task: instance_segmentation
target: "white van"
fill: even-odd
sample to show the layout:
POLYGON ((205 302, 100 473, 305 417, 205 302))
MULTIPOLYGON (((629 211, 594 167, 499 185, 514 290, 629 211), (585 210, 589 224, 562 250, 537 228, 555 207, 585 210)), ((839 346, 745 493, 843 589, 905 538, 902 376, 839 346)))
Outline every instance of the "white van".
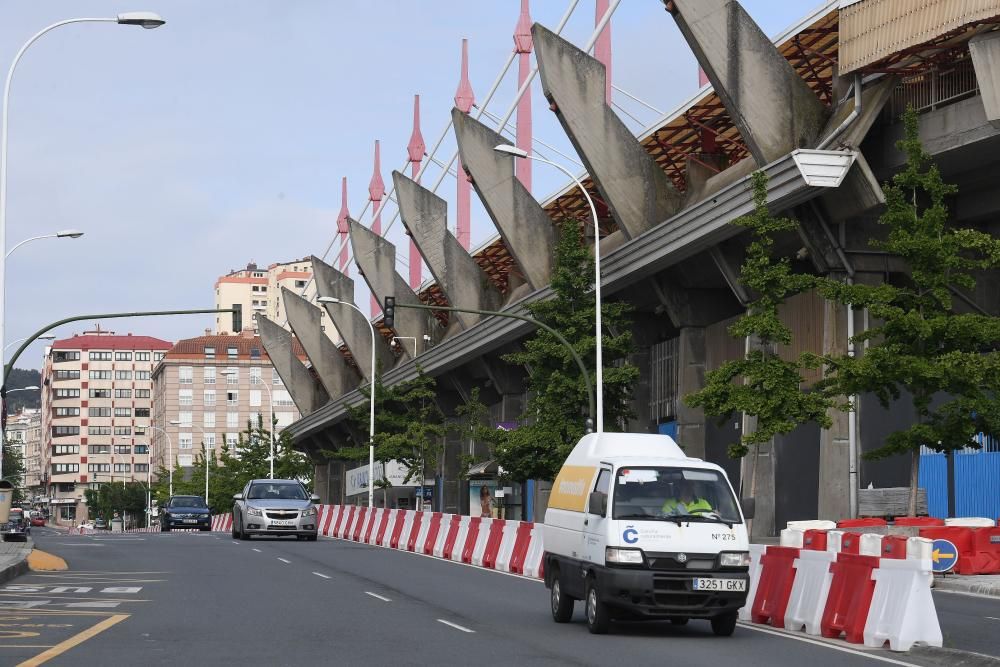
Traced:
MULTIPOLYGON (((575 600, 585 599, 587 626, 592 633, 606 633, 611 619, 660 619, 683 625, 691 618, 709 619, 716 635, 728 636, 734 632, 738 610, 747 602, 749 546, 743 511, 723 470, 716 465, 686 456, 671 437, 660 435, 603 433, 585 435, 571 452, 553 484, 544 523, 544 578, 550 592, 553 620, 563 623, 571 619, 575 600)), ((753 500, 745 500, 746 518, 753 518, 753 500)))

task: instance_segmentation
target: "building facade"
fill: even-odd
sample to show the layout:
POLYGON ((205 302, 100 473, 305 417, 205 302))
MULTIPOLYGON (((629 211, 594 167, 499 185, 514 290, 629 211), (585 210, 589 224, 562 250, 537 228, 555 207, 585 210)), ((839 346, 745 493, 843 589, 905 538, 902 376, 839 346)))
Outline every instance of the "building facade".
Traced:
POLYGON ((194 465, 202 445, 213 459, 223 443, 235 449, 240 431, 245 430, 247 422, 261 415, 266 425, 272 408, 278 432, 300 416, 258 339, 249 329, 238 335, 208 335, 179 341, 169 350, 153 372, 153 415, 151 439, 153 446, 155 468, 194 465))
POLYGON ((24 472, 21 484, 23 499, 32 500, 39 495, 39 487, 41 476, 41 410, 37 409, 23 408, 17 415, 9 415, 7 419, 6 440, 11 449, 16 450, 24 463, 24 472))
POLYGON ((39 487, 45 490, 43 504, 48 503, 54 520, 61 523, 73 523, 87 518, 83 491, 110 482, 146 481, 149 463, 148 427, 152 405, 152 369, 172 345, 167 341, 147 336, 119 335, 99 328, 55 342, 47 349, 42 368, 41 459, 39 487))

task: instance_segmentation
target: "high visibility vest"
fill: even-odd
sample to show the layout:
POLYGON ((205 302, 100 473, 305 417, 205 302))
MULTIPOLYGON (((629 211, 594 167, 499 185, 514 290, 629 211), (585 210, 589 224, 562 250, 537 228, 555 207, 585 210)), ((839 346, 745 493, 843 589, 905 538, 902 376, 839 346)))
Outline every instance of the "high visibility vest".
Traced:
POLYGON ((669 499, 663 504, 662 511, 665 513, 671 513, 675 512, 686 513, 691 513, 696 510, 711 511, 714 509, 708 501, 703 498, 697 498, 686 503, 676 499, 669 499))

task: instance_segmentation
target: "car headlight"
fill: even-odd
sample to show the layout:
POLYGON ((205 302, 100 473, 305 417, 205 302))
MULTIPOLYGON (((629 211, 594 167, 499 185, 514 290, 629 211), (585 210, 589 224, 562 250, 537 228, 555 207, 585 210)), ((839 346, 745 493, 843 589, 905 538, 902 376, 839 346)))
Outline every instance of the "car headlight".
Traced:
POLYGON ((247 515, 252 516, 262 517, 263 515, 261 510, 257 508, 247 506, 246 511, 247 515))
POLYGON ((307 507, 301 514, 302 517, 307 517, 316 515, 317 512, 315 507, 307 507))
POLYGON ((749 552, 722 552, 720 555, 720 567, 748 567, 750 564, 750 556, 749 552))
POLYGON ((608 547, 606 549, 606 563, 637 565, 642 565, 644 562, 643 552, 639 549, 608 547))

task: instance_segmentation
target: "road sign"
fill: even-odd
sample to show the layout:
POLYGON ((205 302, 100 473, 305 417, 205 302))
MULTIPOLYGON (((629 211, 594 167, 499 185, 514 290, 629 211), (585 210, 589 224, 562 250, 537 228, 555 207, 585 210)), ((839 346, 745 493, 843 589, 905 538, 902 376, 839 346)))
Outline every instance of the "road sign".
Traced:
POLYGON ((954 567, 957 562, 959 554, 957 547, 951 541, 943 539, 934 539, 932 546, 932 568, 934 573, 944 573, 948 572, 954 567))

